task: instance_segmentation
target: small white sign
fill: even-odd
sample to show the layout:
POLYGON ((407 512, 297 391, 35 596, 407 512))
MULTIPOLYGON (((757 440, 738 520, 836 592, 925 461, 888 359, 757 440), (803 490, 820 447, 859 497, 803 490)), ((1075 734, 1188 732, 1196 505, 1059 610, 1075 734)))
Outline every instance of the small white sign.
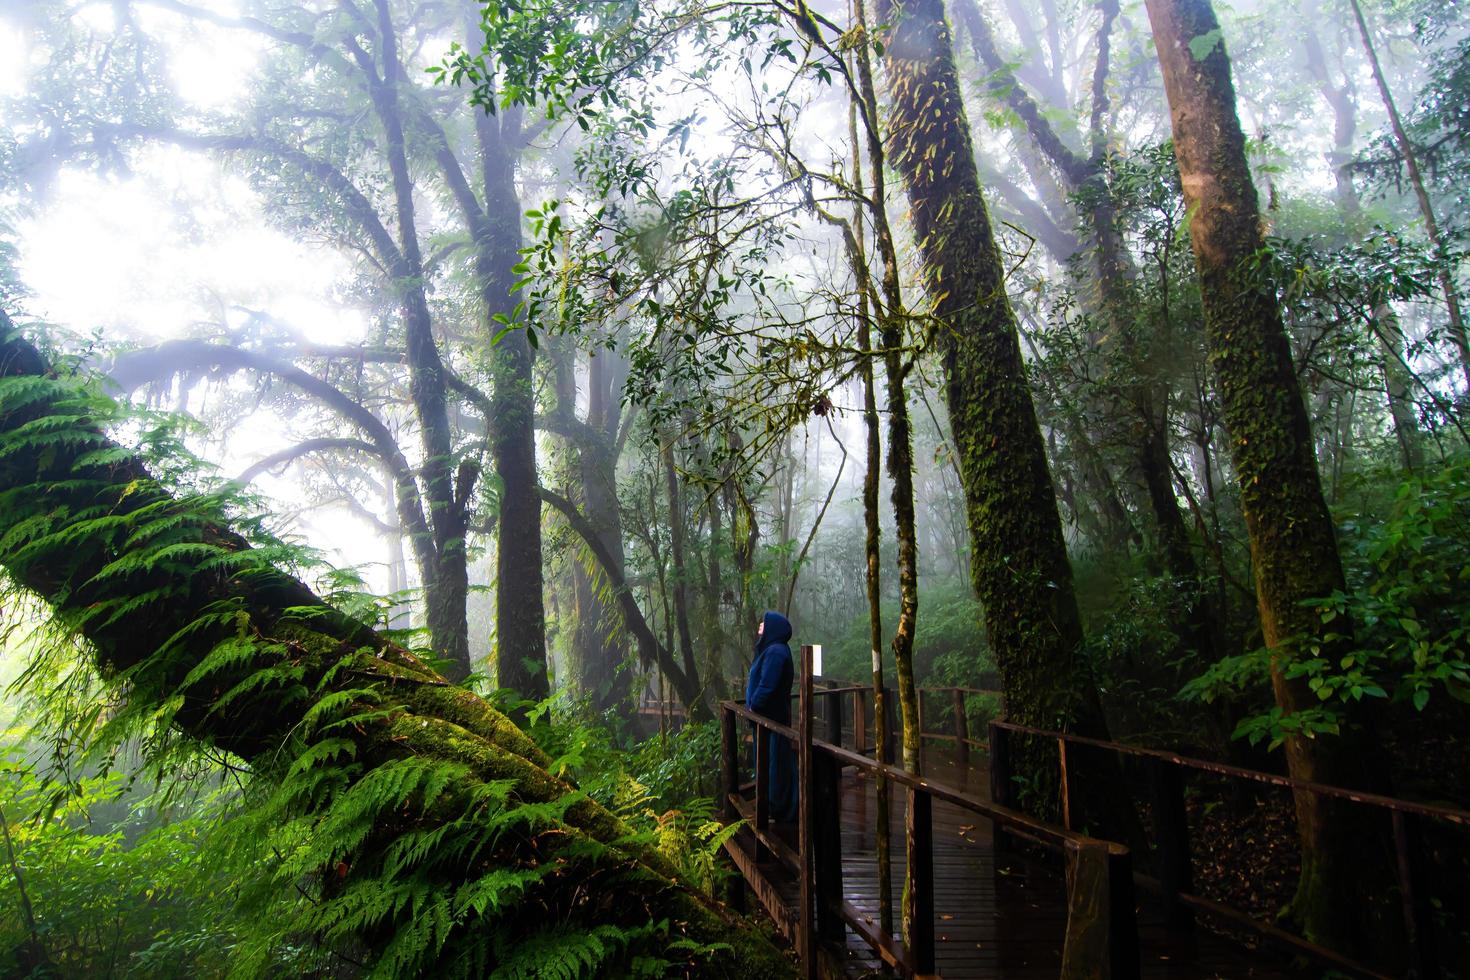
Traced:
POLYGON ((815 678, 823 675, 822 664, 822 649, 821 645, 812 645, 812 673, 815 678))

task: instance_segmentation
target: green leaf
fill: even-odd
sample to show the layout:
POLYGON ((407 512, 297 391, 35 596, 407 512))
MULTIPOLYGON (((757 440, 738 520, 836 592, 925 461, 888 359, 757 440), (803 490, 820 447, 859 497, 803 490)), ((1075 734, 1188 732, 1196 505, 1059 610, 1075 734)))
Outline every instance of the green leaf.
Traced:
POLYGON ((1196 61, 1204 61, 1223 41, 1223 31, 1218 27, 1213 30, 1192 39, 1188 42, 1189 50, 1196 61))

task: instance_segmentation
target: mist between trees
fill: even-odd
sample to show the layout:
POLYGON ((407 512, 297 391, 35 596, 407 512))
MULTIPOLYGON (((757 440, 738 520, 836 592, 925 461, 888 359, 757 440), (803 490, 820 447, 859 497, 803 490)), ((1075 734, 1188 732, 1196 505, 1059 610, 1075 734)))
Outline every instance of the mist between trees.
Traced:
MULTIPOLYGON (((796 968, 763 925, 722 906, 716 706, 742 694, 761 613, 779 609, 824 653, 824 675, 895 692, 902 765, 920 771, 920 688, 999 686, 1014 722, 1176 750, 1352 788, 1465 805, 1470 563, 1470 348, 1461 310, 1470 152, 1470 41, 1461 4, 1348 0, 1212 5, 1205 0, 878 0, 877 4, 694 0, 16 2, 0 9, 0 540, 9 883, 1 886, 5 967, 18 975, 776 975, 796 968)), ((1300 795, 1282 844, 1296 863, 1268 868, 1250 898, 1301 936, 1390 968, 1403 943, 1388 864, 1353 811, 1300 795)), ((1090 833, 1127 841, 1140 819, 1101 766, 1073 789, 1090 833)), ((1060 790, 1047 757, 1016 759, 1028 810, 1055 818, 1060 790)), ((1464 969, 1467 895, 1454 894, 1439 921, 1464 969)), ((1435 853, 1462 873, 1470 853, 1458 839, 1435 853)), ((974 695, 972 727, 1000 708, 974 695)))

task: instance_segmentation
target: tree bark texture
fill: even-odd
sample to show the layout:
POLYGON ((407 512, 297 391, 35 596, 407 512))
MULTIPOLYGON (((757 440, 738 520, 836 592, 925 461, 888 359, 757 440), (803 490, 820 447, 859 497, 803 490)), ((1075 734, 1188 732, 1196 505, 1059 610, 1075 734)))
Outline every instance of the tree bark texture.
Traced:
MULTIPOLYGON (((946 396, 965 495, 972 552, 971 574, 1006 697, 1008 717, 1025 725, 1106 737, 1107 731, 1097 690, 1081 656, 1083 633, 1054 490, 1022 358, 1015 316, 1004 290, 1004 267, 984 201, 941 0, 879 0, 879 19, 890 26, 884 49, 891 109, 891 138, 895 167, 904 177, 933 312, 946 385, 946 396)), ((1074 826, 1137 846, 1142 829, 1125 792, 1116 760, 1105 756, 1076 774, 1071 809, 1074 826)), ((1052 812, 1060 790, 1054 747, 1026 738, 1017 751, 1017 769, 1033 781, 1040 811, 1052 812)))
MULTIPOLYGON (((1344 579, 1332 523, 1322 492, 1307 415, 1293 366, 1280 308, 1274 295, 1247 284, 1240 273, 1243 262, 1263 246, 1257 195, 1248 167, 1228 59, 1209 0, 1147 0, 1170 108, 1176 152, 1200 278, 1208 350, 1215 374, 1254 565, 1257 604, 1266 646, 1273 652, 1272 680, 1277 703, 1289 715, 1319 704, 1303 680, 1287 679, 1286 670, 1296 653, 1291 644, 1320 632, 1321 623, 1302 602, 1343 588, 1344 579), (1202 57, 1190 49, 1191 40, 1217 38, 1202 57)), ((1353 807, 1302 792, 1295 799, 1302 854, 1302 874, 1292 910, 1309 939, 1346 950, 1356 947, 1365 902, 1359 884, 1372 839, 1356 835, 1353 807)), ((1291 737, 1285 744, 1290 773, 1299 779, 1350 787, 1383 789, 1367 740, 1351 730, 1338 737, 1291 737)), ((1345 639, 1324 646, 1319 655, 1334 660, 1352 649, 1351 628, 1332 624, 1345 639)))
POLYGON ((1027 384, 1013 313, 1004 291, 1004 269, 981 190, 943 9, 939 0, 879 0, 879 19, 891 26, 885 50, 895 164, 906 182, 915 232, 925 265, 945 374, 947 400, 967 501, 974 585, 984 608, 987 633, 1004 683, 1010 717, 1024 724, 1089 732, 1103 732, 1101 712, 1094 688, 1077 659, 1082 633, 1061 526, 1039 426, 1027 384))
MULTIPOLYGON (((908 368, 902 359, 905 342, 904 308, 897 251, 888 214, 884 148, 877 113, 878 102, 869 47, 865 44, 856 53, 862 99, 861 112, 868 153, 868 165, 872 183, 870 212, 881 271, 881 297, 870 290, 871 273, 860 275, 860 281, 877 316, 885 375, 888 428, 887 468, 893 483, 891 497, 895 514, 895 535, 898 547, 899 615, 892 642, 900 716, 902 720, 902 749, 904 765, 917 774, 922 768, 922 742, 919 732, 918 691, 913 672, 912 652, 918 605, 917 583, 918 563, 912 471, 912 440, 905 381, 908 368)), ((860 28, 867 35, 865 0, 858 0, 857 11, 860 28)), ((864 266, 868 265, 859 245, 854 259, 864 266)))
MULTIPOLYGON (((496 556, 496 613, 495 662, 497 683, 531 700, 541 700, 550 694, 546 659, 541 517, 535 438, 534 354, 525 329, 515 329, 505 334, 490 352, 493 374, 492 454, 501 485, 496 556)), ((486 199, 485 219, 476 230, 476 268, 486 315, 487 340, 499 330, 494 314, 510 315, 515 307, 513 267, 521 260, 520 202, 514 186, 514 160, 500 130, 477 121, 486 199)))
POLYGON ((413 181, 409 169, 398 87, 404 73, 398 57, 396 32, 386 0, 377 0, 380 64, 378 73, 367 62, 362 65, 372 101, 386 137, 386 155, 392 182, 403 269, 393 284, 399 292, 406 338, 405 347, 410 375, 410 394, 420 428, 424 457, 421 469, 437 564, 436 575, 425 596, 431 639, 458 679, 470 671, 467 611, 468 582, 466 501, 457 497, 452 433, 449 425, 445 369, 433 334, 417 228, 413 181))
POLYGON ((586 930, 615 925, 625 934, 666 919, 668 926, 634 942, 679 961, 687 954, 668 945, 677 938, 734 943, 733 953, 714 952, 696 971, 751 978, 790 975, 790 965, 775 949, 716 905, 683 885, 661 855, 600 806, 548 771, 549 760, 512 722, 469 691, 454 687, 403 649, 329 607, 235 533, 214 497, 174 498, 134 455, 109 440, 98 427, 109 411, 104 400, 56 370, 0 316, 0 564, 15 582, 47 601, 57 618, 84 636, 103 676, 124 687, 134 709, 166 711, 178 730, 246 759, 261 781, 317 785, 320 790, 292 797, 290 818, 305 818, 317 834, 342 817, 337 802, 361 797, 387 777, 416 769, 453 776, 411 791, 334 849, 328 866, 303 870, 305 884, 333 882, 304 914, 325 928, 332 910, 375 888, 399 889, 375 927, 355 937, 370 953, 408 957, 397 972, 418 975, 484 974, 521 942, 546 929, 586 930), (512 833, 484 836, 487 821, 508 809, 526 814, 512 833), (402 937, 430 921, 435 931, 426 944, 407 951, 402 937), (518 881, 508 892, 496 888, 509 875, 518 881))
MULTIPOLYGON (((861 368, 865 446, 865 465, 862 494, 864 521, 865 588, 868 606, 875 749, 875 759, 891 764, 888 751, 887 691, 884 679, 881 568, 881 525, 880 500, 882 465, 881 423, 877 405, 874 359, 871 354, 873 309, 877 304, 867 254, 862 205, 854 208, 853 232, 849 247, 853 276, 858 285, 858 340, 864 355, 861 368)), ((893 934, 890 823, 890 785, 881 772, 875 779, 876 825, 876 852, 878 871, 880 925, 885 933, 893 934)), ((858 137, 856 104, 849 102, 849 123, 854 185, 859 195, 864 193, 862 154, 858 137)), ((871 64, 865 48, 860 55, 864 60, 863 83, 871 94, 871 64)), ((854 729, 866 724, 864 717, 854 716, 854 729)))

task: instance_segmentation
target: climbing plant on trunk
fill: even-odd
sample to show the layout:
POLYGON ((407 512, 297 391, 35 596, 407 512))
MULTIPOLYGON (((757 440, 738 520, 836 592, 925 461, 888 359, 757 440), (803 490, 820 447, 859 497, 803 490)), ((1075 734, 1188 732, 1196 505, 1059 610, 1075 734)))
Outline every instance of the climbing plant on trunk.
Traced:
POLYGON ((985 624, 1003 682, 1010 716, 1021 723, 1087 732, 1104 730, 1097 695, 1078 657, 1082 634, 1069 564, 1042 439, 1026 379, 1013 313, 1004 290, 1004 268, 983 197, 942 6, 939 0, 879 0, 879 19, 890 26, 884 50, 891 109, 893 160, 906 185, 916 237, 924 263, 968 513, 974 585, 985 611, 985 624))

